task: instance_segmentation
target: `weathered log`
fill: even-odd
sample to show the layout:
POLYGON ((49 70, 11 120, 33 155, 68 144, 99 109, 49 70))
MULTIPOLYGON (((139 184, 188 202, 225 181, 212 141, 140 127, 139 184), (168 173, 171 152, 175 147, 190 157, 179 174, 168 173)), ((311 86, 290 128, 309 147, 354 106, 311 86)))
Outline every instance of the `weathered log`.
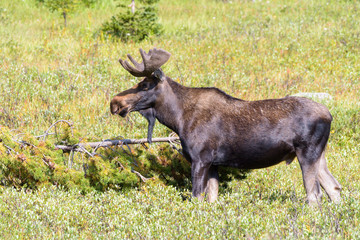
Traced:
MULTIPOLYGON (((83 149, 87 147, 96 148, 103 147, 107 147, 120 145, 135 144, 141 144, 148 143, 148 142, 147 138, 143 138, 141 139, 131 139, 111 140, 106 140, 99 142, 93 142, 81 143, 74 145, 55 145, 55 149, 60 149, 64 151, 78 151, 83 152, 83 149)), ((153 137, 152 142, 172 142, 177 141, 180 139, 177 137, 166 137, 164 138, 154 138, 153 137)))

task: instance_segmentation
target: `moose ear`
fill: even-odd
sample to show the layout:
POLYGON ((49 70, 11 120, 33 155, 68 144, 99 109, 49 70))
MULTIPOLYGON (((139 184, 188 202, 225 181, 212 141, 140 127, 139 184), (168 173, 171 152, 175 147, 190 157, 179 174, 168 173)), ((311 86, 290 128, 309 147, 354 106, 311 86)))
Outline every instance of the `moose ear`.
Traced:
POLYGON ((153 74, 155 77, 161 81, 164 81, 165 79, 165 75, 161 69, 160 67, 159 69, 155 70, 153 74))

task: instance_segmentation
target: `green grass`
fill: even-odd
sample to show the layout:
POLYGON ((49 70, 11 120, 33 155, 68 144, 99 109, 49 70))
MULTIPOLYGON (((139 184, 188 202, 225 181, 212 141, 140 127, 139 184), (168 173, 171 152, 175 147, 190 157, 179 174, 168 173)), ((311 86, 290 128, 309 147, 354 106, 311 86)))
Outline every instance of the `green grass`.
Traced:
MULTIPOLYGON (((253 170, 245 180, 232 180, 226 188, 222 186, 219 201, 214 204, 182 199, 191 190, 178 190, 170 186, 149 184, 127 191, 82 194, 48 187, 34 192, 19 191, 9 188, 2 188, 0 196, 0 234, 6 238, 202 238, 243 238, 360 239, 359 223, 360 153, 360 40, 360 5, 359 1, 202 1, 159 1, 160 21, 165 30, 164 35, 138 43, 121 43, 97 34, 100 25, 116 13, 116 1, 100 1, 92 8, 80 10, 69 17, 68 28, 64 29, 61 16, 37 5, 35 0, 2 0, 0 7, 0 126, 40 136, 55 120, 64 119, 72 121, 80 135, 92 139, 106 139, 121 136, 128 138, 146 138, 146 121, 137 112, 124 119, 110 115, 109 102, 113 96, 139 81, 123 70, 117 60, 129 53, 139 59, 139 47, 146 50, 159 46, 173 54, 163 69, 168 76, 185 85, 194 87, 215 86, 234 96, 247 100, 281 97, 302 92, 328 92, 334 99, 326 103, 334 118, 327 153, 329 169, 343 186, 343 202, 336 206, 324 200, 321 208, 310 208, 304 202, 305 197, 299 165, 295 162, 288 166, 282 164, 267 169, 253 170)), ((170 132, 157 122, 153 136, 167 136, 170 132)), ((151 148, 162 157, 160 147, 154 143, 151 148)))
POLYGON ((290 239, 298 238, 303 239, 358 239, 360 235, 358 228, 360 215, 358 210, 360 206, 359 195, 345 190, 342 203, 336 206, 325 201, 320 208, 312 208, 305 204, 302 193, 297 186, 291 186, 291 180, 278 182, 283 173, 277 169, 267 173, 262 170, 263 178, 251 177, 247 182, 239 183, 232 182, 230 191, 222 194, 216 203, 199 202, 195 199, 184 201, 177 190, 171 187, 155 186, 141 188, 124 193, 111 191, 101 194, 92 193, 83 196, 77 192, 54 189, 40 189, 36 193, 3 189, 0 196, 0 210, 2 217, 0 221, 0 229, 3 238, 10 239, 20 236, 27 239, 38 238, 92 239, 96 238, 117 239, 195 239, 237 239, 241 238, 290 239), (273 188, 265 187, 266 181, 277 182, 273 188))

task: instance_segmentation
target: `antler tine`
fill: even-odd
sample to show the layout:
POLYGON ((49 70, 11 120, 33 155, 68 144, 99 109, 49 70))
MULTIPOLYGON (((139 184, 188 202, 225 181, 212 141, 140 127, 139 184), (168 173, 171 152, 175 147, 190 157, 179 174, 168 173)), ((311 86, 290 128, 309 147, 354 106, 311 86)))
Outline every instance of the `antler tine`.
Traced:
POLYGON ((143 62, 139 63, 133 59, 131 55, 129 54, 127 55, 128 57, 135 67, 131 66, 128 62, 121 59, 119 59, 120 64, 124 67, 124 69, 134 76, 138 77, 142 77, 151 76, 152 73, 156 70, 160 68, 163 64, 167 62, 171 55, 171 54, 164 50, 160 49, 156 49, 156 48, 149 50, 149 53, 147 53, 142 49, 140 47, 140 52, 143 62))
MULTIPOLYGON (((148 54, 142 49, 140 48, 139 50, 142 58, 143 60, 144 69, 147 73, 149 70, 149 68, 147 66, 149 61, 151 57, 152 50, 150 49, 148 54)), ((155 68, 154 72, 156 70, 155 68)))
POLYGON ((138 77, 142 77, 143 75, 142 76, 142 71, 140 71, 136 68, 135 68, 129 63, 125 60, 119 59, 120 64, 122 65, 124 69, 134 76, 138 77))
POLYGON ((137 69, 143 71, 144 66, 141 62, 141 64, 136 61, 130 54, 127 54, 127 55, 130 60, 134 65, 137 69))

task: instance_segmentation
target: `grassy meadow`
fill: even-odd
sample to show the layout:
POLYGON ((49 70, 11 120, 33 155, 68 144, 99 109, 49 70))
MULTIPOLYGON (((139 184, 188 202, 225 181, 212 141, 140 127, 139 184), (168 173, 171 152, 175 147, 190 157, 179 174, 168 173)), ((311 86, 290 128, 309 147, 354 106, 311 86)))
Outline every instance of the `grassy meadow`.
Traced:
MULTIPOLYGON (((161 0, 158 4, 159 20, 165 30, 162 36, 150 38, 140 43, 129 42, 124 43, 100 33, 101 25, 116 13, 117 0, 98 0, 92 7, 80 9, 69 16, 67 28, 63 28, 63 19, 58 12, 53 13, 34 0, 1 0, 0 5, 0 128, 12 129, 14 135, 28 134, 34 136, 42 135, 55 121, 62 119, 71 121, 79 136, 93 140, 109 139, 121 136, 127 138, 145 138, 147 131, 147 122, 139 113, 133 113, 124 119, 110 114, 109 103, 114 95, 136 84, 139 80, 123 70, 118 61, 129 53, 139 60, 139 48, 147 50, 157 46, 173 54, 163 69, 168 76, 186 86, 195 87, 215 86, 233 96, 246 100, 276 98, 307 92, 319 92, 331 94, 331 99, 314 99, 326 104, 334 118, 327 150, 328 167, 343 187, 341 204, 334 205, 325 198, 319 208, 311 208, 306 203, 300 168, 296 160, 290 166, 283 163, 270 168, 251 171, 244 180, 232 180, 221 186, 219 200, 212 204, 188 198, 192 186, 183 188, 151 181, 126 190, 92 191, 86 194, 53 186, 42 186, 35 190, 0 186, 0 238, 9 239, 252 239, 360 239, 360 143, 360 1, 335 1, 235 0, 231 1, 209 0, 161 0)), ((167 137, 171 132, 157 122, 153 137, 167 137)), ((163 159, 169 156, 162 154, 164 145, 153 144, 148 149, 163 159)))

